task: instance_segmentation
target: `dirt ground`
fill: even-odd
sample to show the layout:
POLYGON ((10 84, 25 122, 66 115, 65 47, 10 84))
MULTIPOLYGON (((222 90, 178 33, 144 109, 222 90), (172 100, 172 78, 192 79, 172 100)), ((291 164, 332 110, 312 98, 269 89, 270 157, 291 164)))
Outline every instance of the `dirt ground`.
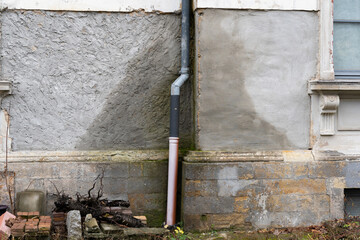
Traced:
POLYGON ((280 239, 289 240, 295 240, 299 239, 304 240, 331 240, 360 239, 360 217, 353 217, 346 219, 342 219, 326 222, 319 226, 315 226, 295 228, 290 228, 264 229, 255 231, 241 230, 237 229, 222 231, 218 231, 214 230, 209 232, 201 233, 185 233, 181 236, 177 236, 172 239, 179 239, 184 240, 188 239, 211 240, 230 239, 259 240, 276 240, 280 239))

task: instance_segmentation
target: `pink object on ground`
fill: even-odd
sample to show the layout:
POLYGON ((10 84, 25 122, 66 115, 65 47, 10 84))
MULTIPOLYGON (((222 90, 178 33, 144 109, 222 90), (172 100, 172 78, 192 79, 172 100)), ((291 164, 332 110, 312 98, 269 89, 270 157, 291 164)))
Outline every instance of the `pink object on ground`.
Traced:
POLYGON ((17 217, 12 214, 8 212, 6 212, 0 216, 0 240, 3 240, 8 239, 11 233, 11 229, 10 228, 6 226, 5 221, 9 219, 14 219, 17 217))

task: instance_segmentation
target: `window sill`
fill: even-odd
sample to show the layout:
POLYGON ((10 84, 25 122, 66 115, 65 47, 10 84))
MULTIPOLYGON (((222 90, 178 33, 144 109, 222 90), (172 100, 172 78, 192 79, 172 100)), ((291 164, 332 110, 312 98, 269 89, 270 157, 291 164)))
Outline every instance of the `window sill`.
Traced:
POLYGON ((309 84, 309 91, 310 95, 313 91, 317 92, 321 91, 360 91, 360 79, 337 79, 335 80, 322 80, 310 81, 309 84))

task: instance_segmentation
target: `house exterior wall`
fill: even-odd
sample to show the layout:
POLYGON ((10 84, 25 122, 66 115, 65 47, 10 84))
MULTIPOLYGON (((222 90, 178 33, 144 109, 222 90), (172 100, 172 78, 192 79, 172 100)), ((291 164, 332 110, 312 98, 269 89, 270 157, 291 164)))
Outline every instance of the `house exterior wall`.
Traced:
POLYGON ((318 37, 318 17, 316 12, 278 11, 261 11, 206 9, 196 11, 196 54, 197 58, 196 87, 196 124, 197 133, 196 138, 197 148, 203 150, 227 150, 242 151, 292 149, 307 149, 309 145, 310 113, 310 98, 307 92, 307 81, 316 77, 317 71, 318 37))
MULTIPOLYGON (((10 107, 11 121, 10 130, 13 141, 12 149, 16 151, 33 150, 95 150, 118 149, 166 149, 169 124, 169 106, 170 84, 177 78, 180 65, 180 16, 175 14, 162 15, 139 13, 130 14, 116 13, 27 11, 13 10, 2 13, 2 78, 12 81, 13 94, 5 98, 2 104, 6 109, 10 107)), ((183 147, 188 148, 192 140, 191 94, 188 83, 185 87, 183 96, 181 120, 182 125, 183 147)))
MULTIPOLYGON (((2 102, 2 106, 10 115, 9 137, 13 140, 8 146, 8 170, 15 173, 14 182, 15 194, 28 188, 41 190, 47 193, 47 212, 52 211, 55 191, 54 185, 60 190, 74 197, 76 193, 87 194, 97 176, 104 170, 104 197, 111 199, 122 199, 130 201, 132 211, 138 215, 146 215, 150 226, 160 226, 165 219, 166 203, 167 169, 167 145, 169 122, 170 85, 177 78, 180 67, 180 15, 174 12, 165 14, 138 12, 122 13, 25 10, 6 9, 1 14, 1 78, 12 83, 12 94, 5 97, 2 102)), ((181 98, 181 148, 189 148, 193 146, 191 80, 183 86, 181 98)), ((1 168, 6 161, 5 148, 0 154, 1 168)), ((1 191, 1 199, 7 199, 7 191, 1 191)), ((6 130, 5 119, 0 126, 6 130)))
MULTIPOLYGON (((333 81, 332 48, 332 1, 306 0, 275 0, 243 1, 193 0, 194 18, 192 35, 193 55, 192 78, 181 89, 180 147, 187 150, 182 163, 182 197, 178 201, 186 229, 207 230, 214 228, 245 227, 257 228, 299 226, 318 224, 326 220, 344 217, 344 188, 359 188, 360 157, 358 147, 351 148, 355 140, 360 138, 357 132, 339 134, 334 123, 335 135, 322 135, 323 106, 329 107, 335 119, 337 101, 349 92, 360 91, 360 84, 324 86, 321 80, 333 81)), ((151 226, 160 226, 164 219, 166 199, 167 161, 168 155, 167 148, 170 84, 177 78, 180 67, 180 1, 92 1, 1 0, 1 78, 12 82, 12 94, 3 99, 2 106, 10 115, 9 170, 15 172, 14 183, 16 193, 29 187, 46 191, 48 212, 53 202, 54 185, 71 195, 86 193, 97 176, 104 170, 104 197, 129 199, 134 213, 147 215, 151 226)), ((6 131, 6 112, 2 112, 0 120, 2 151, 6 131)), ((0 162, 6 162, 6 155, 0 150, 0 162)), ((0 199, 8 199, 4 194, 0 194, 0 199)))

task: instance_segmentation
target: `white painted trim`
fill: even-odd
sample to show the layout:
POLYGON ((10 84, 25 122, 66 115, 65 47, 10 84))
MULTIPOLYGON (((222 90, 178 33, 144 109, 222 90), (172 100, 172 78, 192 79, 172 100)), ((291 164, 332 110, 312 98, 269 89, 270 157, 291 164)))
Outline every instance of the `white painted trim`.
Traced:
POLYGON ((163 12, 175 12, 181 10, 181 0, 100 0, 102 1, 96 0, 0 0, 2 9, 4 8, 13 9, 38 10, 48 10, 71 11, 96 11, 119 12, 131 12, 135 10, 143 10, 146 12, 154 12, 158 11, 163 12))
POLYGON ((321 0, 320 13, 320 51, 319 55, 320 65, 319 64, 320 78, 322 80, 334 80, 334 76, 333 53, 333 4, 331 0, 321 0))
POLYGON ((221 0, 194 0, 194 9, 212 8, 227 9, 251 9, 272 10, 270 9, 277 10, 297 10, 318 11, 319 9, 319 5, 318 0, 255 0, 225 0, 227 1, 221 0))

